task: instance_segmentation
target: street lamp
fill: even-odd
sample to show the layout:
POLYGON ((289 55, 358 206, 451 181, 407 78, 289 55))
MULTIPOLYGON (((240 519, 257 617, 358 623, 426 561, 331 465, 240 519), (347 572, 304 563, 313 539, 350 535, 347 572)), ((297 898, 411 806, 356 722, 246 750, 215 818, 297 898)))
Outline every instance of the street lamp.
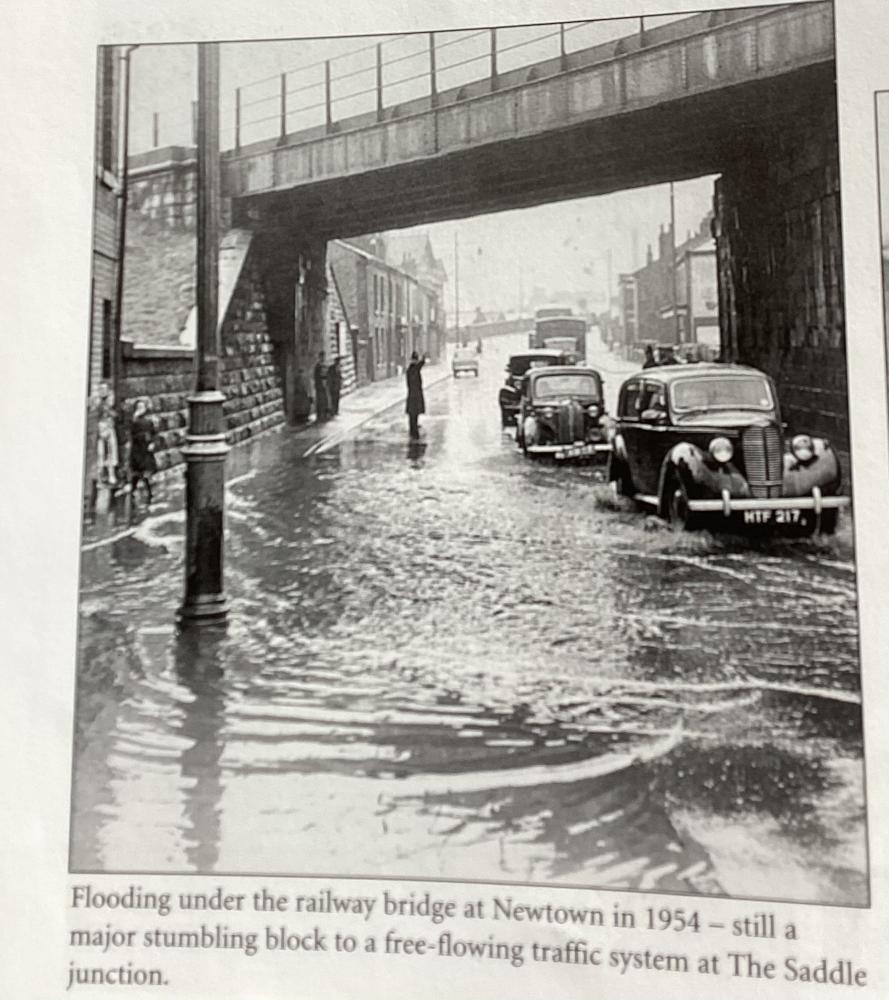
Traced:
POLYGON ((224 395, 219 389, 220 341, 218 322, 218 271, 220 188, 219 131, 219 43, 199 43, 198 52, 197 162, 198 168, 197 211, 195 391, 189 398, 189 424, 187 442, 183 452, 186 462, 186 502, 185 593, 179 612, 180 625, 224 625, 229 610, 223 584, 225 459, 227 452, 223 411, 224 395))

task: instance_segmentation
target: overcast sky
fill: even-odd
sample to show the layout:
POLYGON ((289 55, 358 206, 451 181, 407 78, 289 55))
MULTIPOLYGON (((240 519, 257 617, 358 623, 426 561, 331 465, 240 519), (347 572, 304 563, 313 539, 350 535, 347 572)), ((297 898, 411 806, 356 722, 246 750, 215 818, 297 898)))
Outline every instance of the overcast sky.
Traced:
MULTIPOLYGON (((618 274, 642 266, 649 242, 656 248, 659 229, 670 222, 669 186, 661 186, 427 226, 435 251, 453 277, 455 233, 459 233, 461 312, 507 310, 516 307, 521 289, 527 302, 535 287, 587 295, 593 308, 604 308, 610 266, 612 294, 616 288, 618 274)), ((235 89, 241 87, 242 143, 277 135, 281 72, 288 72, 288 131, 324 122, 324 60, 331 59, 335 118, 374 109, 376 38, 338 39, 233 43, 221 45, 221 137, 223 149, 233 146, 235 89)), ((156 112, 159 146, 192 143, 192 102, 196 95, 196 48, 192 44, 139 47, 132 56, 130 152, 151 149, 156 112)), ((401 36, 384 41, 386 104, 428 93, 426 36, 401 36)), ((486 75, 491 44, 487 31, 437 34, 440 91, 486 75)), ((498 67, 501 72, 558 54, 559 37, 553 26, 500 30, 498 67)), ((697 228, 712 205, 713 177, 676 184, 677 239, 697 228)), ((638 29, 636 19, 582 24, 566 35, 567 51, 618 38, 638 29)), ((452 313, 454 302, 452 285, 446 309, 452 313)), ((675 18, 647 19, 646 27, 675 18)))

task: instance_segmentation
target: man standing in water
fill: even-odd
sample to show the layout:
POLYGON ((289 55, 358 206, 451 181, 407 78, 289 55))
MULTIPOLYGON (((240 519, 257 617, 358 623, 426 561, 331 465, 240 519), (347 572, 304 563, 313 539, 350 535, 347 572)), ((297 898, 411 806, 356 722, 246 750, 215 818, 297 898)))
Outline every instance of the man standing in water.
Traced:
POLYGON ((420 359, 415 350, 411 356, 410 362, 406 370, 407 395, 406 406, 406 412, 409 418, 409 432, 411 440, 416 440, 420 438, 419 425, 419 415, 425 413, 425 407, 421 371, 426 359, 420 359))

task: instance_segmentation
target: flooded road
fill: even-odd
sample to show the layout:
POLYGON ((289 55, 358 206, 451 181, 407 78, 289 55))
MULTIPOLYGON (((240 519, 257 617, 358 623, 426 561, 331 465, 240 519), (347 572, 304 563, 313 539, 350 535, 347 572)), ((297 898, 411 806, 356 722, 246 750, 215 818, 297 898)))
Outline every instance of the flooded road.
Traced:
MULTIPOLYGON (((487 344, 480 378, 450 379, 428 390, 423 441, 410 446, 402 410, 390 411, 307 458, 306 438, 285 433, 266 446, 254 472, 229 488, 226 582, 233 613, 225 636, 177 635, 172 622, 182 591, 182 519, 175 506, 161 507, 133 535, 84 553, 72 825, 72 868, 80 870, 392 875, 573 884, 866 904, 867 898, 854 561, 848 522, 831 541, 757 542, 675 533, 630 508, 615 508, 592 467, 563 467, 526 460, 499 426, 496 395, 510 341, 487 344)), ((621 372, 604 370, 611 398, 621 372)))

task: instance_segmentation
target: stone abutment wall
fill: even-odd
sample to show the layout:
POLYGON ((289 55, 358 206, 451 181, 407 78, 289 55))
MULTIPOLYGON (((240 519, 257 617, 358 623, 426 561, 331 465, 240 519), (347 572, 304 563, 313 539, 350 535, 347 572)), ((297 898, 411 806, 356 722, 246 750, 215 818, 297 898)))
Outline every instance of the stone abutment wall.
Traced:
MULTIPOLYGON (((282 380, 268 328, 264 290, 254 264, 247 260, 222 325, 222 390, 227 398, 224 407, 229 443, 237 443, 285 422, 282 380)), ((126 343, 124 352, 123 405, 127 410, 138 397, 148 397, 158 433, 156 458, 160 471, 173 468, 183 462, 181 451, 187 433, 187 398, 194 386, 194 354, 191 348, 135 345, 126 343)))
POLYGON ((828 436, 842 452, 849 452, 849 434, 836 107, 833 91, 827 89, 801 102, 795 119, 783 116, 784 128, 765 128, 755 136, 744 135, 745 157, 738 157, 717 183, 715 202, 722 348, 726 358, 766 370, 777 381, 784 418, 792 432, 809 432, 828 436))

